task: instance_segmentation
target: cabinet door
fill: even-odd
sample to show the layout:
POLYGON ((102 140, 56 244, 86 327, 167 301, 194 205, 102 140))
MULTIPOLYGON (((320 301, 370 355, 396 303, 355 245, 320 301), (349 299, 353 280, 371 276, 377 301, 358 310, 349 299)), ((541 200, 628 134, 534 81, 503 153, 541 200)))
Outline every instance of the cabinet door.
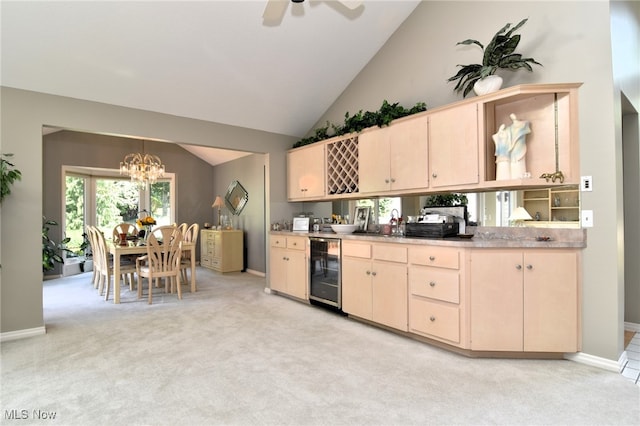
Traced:
POLYGON ((471 350, 523 351, 523 295, 522 272, 522 255, 521 251, 496 250, 478 250, 471 253, 471 283, 470 287, 471 299, 470 311, 471 315, 471 350))
POLYGON ((358 164, 359 183, 360 193, 366 193, 387 191, 391 188, 390 183, 390 173, 389 128, 381 128, 366 131, 359 136, 358 155, 359 159, 358 164))
POLYGON ((307 267, 305 251, 293 250, 287 250, 287 288, 286 292, 290 295, 302 299, 307 299, 307 267))
POLYGON ((432 188, 479 183, 479 139, 477 105, 472 103, 436 112, 429 116, 428 126, 429 168, 431 175, 430 184, 432 188))
POLYGON ((389 263, 373 262, 372 267, 372 317, 373 321, 404 331, 408 331, 408 326, 407 269, 406 265, 389 263))
POLYGON ((578 287, 578 253, 574 251, 533 252, 525 251, 524 258, 524 351, 561 352, 578 352, 578 287))
POLYGON ((324 197, 325 162, 324 149, 324 144, 318 144, 289 152, 287 156, 288 166, 288 199, 301 199, 313 197, 324 197))
POLYGON ((287 257, 285 249, 277 248, 271 248, 270 253, 270 288, 277 291, 286 292, 287 290, 287 263, 286 259, 287 257))
POLYGON ((362 259, 355 258, 343 257, 342 264, 342 310, 347 313, 365 319, 372 319, 371 261, 362 259))
POLYGON ((427 116, 418 118, 413 118, 390 126, 389 131, 390 169, 390 182, 392 190, 427 188, 429 184, 428 161, 428 153, 427 116))

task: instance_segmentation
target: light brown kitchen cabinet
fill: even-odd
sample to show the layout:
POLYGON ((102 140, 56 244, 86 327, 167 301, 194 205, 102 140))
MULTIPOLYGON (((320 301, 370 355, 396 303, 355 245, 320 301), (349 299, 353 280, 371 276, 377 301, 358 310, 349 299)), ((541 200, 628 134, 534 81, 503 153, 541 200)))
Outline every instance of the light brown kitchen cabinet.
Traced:
POLYGON ((288 200, 295 200, 324 197, 325 193, 324 187, 325 177, 325 161, 324 144, 313 144, 304 147, 289 151, 287 155, 288 179, 288 200))
POLYGON ((289 151, 288 198, 293 201, 308 200, 329 200, 355 198, 365 195, 372 196, 443 192, 472 192, 561 186, 580 183, 578 121, 578 90, 582 83, 530 84, 513 86, 490 94, 467 99, 417 114, 395 120, 387 127, 372 127, 357 133, 339 136, 289 151), (526 137, 526 172, 521 176, 497 180, 494 135, 502 125, 509 126, 512 122, 510 114, 515 114, 518 120, 528 121, 531 131, 526 137), (427 124, 425 141, 425 119, 427 124))
POLYGON ((404 331, 408 331, 407 318, 407 247, 403 245, 372 244, 357 242, 343 241, 342 250, 342 310, 351 315, 404 331))
POLYGON ((479 146, 478 103, 467 103, 436 111, 428 116, 428 148, 430 179, 430 185, 431 189, 474 184, 479 183, 479 146))
POLYGON ((299 236, 292 236, 272 235, 270 240, 271 244, 270 251, 270 277, 269 281, 271 289, 297 298, 306 300, 308 296, 307 292, 308 282, 306 247, 308 238, 299 236))
POLYGON ((222 273, 243 271, 244 265, 243 230, 217 230, 203 229, 200 234, 201 254, 201 265, 222 273))
POLYGON ((471 350, 488 351, 561 352, 576 352, 580 349, 579 334, 579 271, 580 255, 577 250, 538 250, 479 249, 472 250, 471 259, 470 308, 471 350))
POLYGON ((407 191, 426 188, 429 184, 428 169, 427 116, 418 116, 394 122, 387 127, 369 129, 361 134, 359 138, 359 187, 361 193, 371 193, 402 190, 407 191))
POLYGON ((464 300, 465 288, 465 270, 464 261, 466 251, 454 248, 431 246, 410 246, 409 251, 409 331, 456 346, 465 347, 466 339, 464 300))

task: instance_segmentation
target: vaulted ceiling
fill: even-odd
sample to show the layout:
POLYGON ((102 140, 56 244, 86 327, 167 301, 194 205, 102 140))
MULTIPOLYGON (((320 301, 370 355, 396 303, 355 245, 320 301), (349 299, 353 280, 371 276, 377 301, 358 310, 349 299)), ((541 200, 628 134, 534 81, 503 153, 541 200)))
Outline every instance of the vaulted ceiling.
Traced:
MULTIPOLYGON (((288 3, 282 21, 264 23, 262 16, 268 1, 163 1, 147 2, 103 1, 58 1, 34 2, 1 0, 1 64, 0 83, 5 86, 199 119, 298 137, 304 136, 420 2, 416 1, 365 1, 353 11, 337 1, 308 0, 302 3, 288 3)), ((193 152, 213 163, 220 162, 209 148, 189 147, 193 152)))

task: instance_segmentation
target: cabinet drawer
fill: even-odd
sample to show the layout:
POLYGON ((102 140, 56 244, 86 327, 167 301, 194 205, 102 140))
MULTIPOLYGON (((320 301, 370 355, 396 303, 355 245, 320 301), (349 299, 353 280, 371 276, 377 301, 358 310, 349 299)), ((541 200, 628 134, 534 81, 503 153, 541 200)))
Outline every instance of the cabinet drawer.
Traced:
POLYGON ((460 339, 459 316, 459 309, 455 306, 449 306, 411 296, 409 302, 409 321, 410 331, 433 336, 453 342, 459 343, 460 339))
POLYGON ((371 245, 369 244, 355 243, 346 241, 342 241, 342 255, 347 256, 371 259, 371 245))
POLYGON ((416 295, 458 304, 459 302, 459 285, 460 279, 458 271, 435 268, 413 266, 409 268, 409 290, 411 295, 416 295))
POLYGON ((372 253, 373 259, 378 260, 390 261, 392 262, 407 263, 407 247, 402 245, 373 245, 372 249, 372 253))
POLYGON ((426 247, 410 247, 409 252, 409 259, 410 263, 415 264, 439 267, 453 269, 459 269, 459 250, 454 248, 430 247, 424 246, 426 247))
POLYGON ((211 259, 207 257, 201 257, 201 265, 203 266, 210 267, 212 266, 211 261, 211 259))
POLYGON ((271 247, 276 247, 285 248, 287 239, 283 236, 272 236, 270 240, 271 242, 271 247))
POLYGON ((309 240, 305 237, 287 237, 286 241, 286 245, 288 249, 299 250, 305 250, 306 246, 306 241, 309 240))

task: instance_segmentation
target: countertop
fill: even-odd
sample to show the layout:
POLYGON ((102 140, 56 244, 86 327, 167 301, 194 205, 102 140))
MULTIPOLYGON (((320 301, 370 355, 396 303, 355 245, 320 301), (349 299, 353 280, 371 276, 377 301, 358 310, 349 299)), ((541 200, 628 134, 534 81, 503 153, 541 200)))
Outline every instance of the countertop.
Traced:
POLYGON ((396 243, 439 246, 448 246, 466 248, 586 248, 586 229, 564 229, 513 227, 467 227, 466 232, 474 234, 473 238, 448 237, 444 238, 398 237, 369 233, 338 234, 330 232, 278 231, 271 231, 269 235, 292 235, 308 237, 331 238, 338 238, 342 240, 363 241, 385 243, 396 243))

